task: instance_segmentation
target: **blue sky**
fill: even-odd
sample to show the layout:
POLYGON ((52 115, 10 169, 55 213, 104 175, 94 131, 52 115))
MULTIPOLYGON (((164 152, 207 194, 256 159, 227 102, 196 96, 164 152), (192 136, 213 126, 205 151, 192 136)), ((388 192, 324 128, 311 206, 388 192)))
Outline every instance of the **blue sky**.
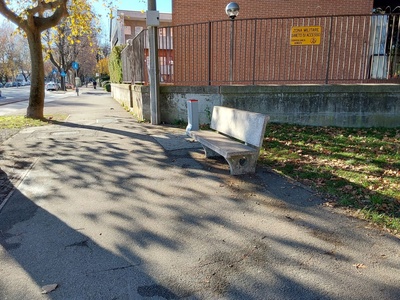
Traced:
MULTIPOLYGON (((147 9, 147 0, 118 0, 114 2, 114 4, 118 9, 125 10, 132 10, 139 11, 143 10, 146 11, 147 9)), ((172 11, 172 0, 156 0, 156 4, 158 12, 167 12, 171 13, 172 11)), ((3 19, 2 15, 0 15, 0 21, 4 20, 3 19)))
MULTIPOLYGON (((135 1, 129 0, 121 0, 114 2, 118 9, 127 10, 133 10, 138 11, 143 10, 147 10, 147 0, 142 1, 138 0, 133 0, 135 1)), ((157 10, 160 12, 172 12, 171 0, 157 0, 156 2, 157 10)))
MULTIPOLYGON (((143 10, 146 11, 147 9, 147 0, 118 0, 113 2, 113 4, 118 8, 116 9, 127 10, 139 11, 143 10)), ((161 12, 167 12, 171 13, 172 11, 172 0, 156 0, 156 6, 158 11, 161 12)), ((108 20, 104 20, 104 24, 103 28, 105 36, 106 35, 108 35, 109 29, 109 22, 108 20)), ((0 17, 0 21, 1 23, 4 19, 1 14, 0 17)), ((105 15, 101 10, 97 12, 105 15)), ((96 6, 95 10, 97 11, 99 6, 96 6)))

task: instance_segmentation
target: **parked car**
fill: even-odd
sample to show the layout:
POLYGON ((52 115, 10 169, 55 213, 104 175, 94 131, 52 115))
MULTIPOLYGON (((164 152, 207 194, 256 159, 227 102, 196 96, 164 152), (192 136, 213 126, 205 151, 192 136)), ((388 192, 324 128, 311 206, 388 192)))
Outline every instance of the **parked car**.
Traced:
POLYGON ((12 83, 10 82, 6 82, 8 83, 5 83, 4 87, 9 88, 7 87, 12 87, 12 83))
POLYGON ((48 91, 56 91, 60 89, 58 88, 60 88, 58 84, 53 82, 49 82, 48 84, 47 82, 46 89, 48 91))
POLYGON ((4 87, 2 83, 0 81, 0 88, 4 87))

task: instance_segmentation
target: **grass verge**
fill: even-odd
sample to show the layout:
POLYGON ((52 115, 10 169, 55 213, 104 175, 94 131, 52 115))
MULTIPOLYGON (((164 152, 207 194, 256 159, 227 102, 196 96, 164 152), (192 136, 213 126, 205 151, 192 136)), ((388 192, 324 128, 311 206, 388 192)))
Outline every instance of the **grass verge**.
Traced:
POLYGON ((348 208, 355 216, 365 219, 395 234, 400 233, 400 128, 376 128, 364 129, 328 127, 318 127, 278 124, 268 124, 259 162, 314 189, 322 194, 327 199, 329 204, 348 208))
POLYGON ((0 116, 0 130, 3 129, 22 129, 27 127, 40 126, 51 124, 54 121, 64 121, 68 117, 65 115, 53 115, 51 116, 45 116, 45 119, 42 120, 27 118, 23 116, 0 116))

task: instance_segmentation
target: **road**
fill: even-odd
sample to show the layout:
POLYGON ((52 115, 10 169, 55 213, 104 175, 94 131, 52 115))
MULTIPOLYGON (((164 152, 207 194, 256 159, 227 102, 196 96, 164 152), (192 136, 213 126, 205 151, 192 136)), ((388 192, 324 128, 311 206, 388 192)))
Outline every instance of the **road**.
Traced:
MULTIPOLYGON (((24 86, 20 87, 3 88, 1 89, 0 106, 0 116, 8 115, 21 114, 25 114, 25 111, 28 105, 28 102, 30 90, 30 86, 24 86)), ((71 92, 57 91, 58 92, 50 91, 45 91, 45 103, 50 102, 67 97, 71 94, 71 92)))

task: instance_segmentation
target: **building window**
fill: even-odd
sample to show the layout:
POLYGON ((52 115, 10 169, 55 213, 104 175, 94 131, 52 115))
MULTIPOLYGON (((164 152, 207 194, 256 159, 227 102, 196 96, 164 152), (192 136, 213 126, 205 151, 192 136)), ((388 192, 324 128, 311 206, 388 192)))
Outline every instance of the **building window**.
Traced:
POLYGON ((124 35, 131 35, 132 31, 131 30, 131 26, 124 26, 124 35))

